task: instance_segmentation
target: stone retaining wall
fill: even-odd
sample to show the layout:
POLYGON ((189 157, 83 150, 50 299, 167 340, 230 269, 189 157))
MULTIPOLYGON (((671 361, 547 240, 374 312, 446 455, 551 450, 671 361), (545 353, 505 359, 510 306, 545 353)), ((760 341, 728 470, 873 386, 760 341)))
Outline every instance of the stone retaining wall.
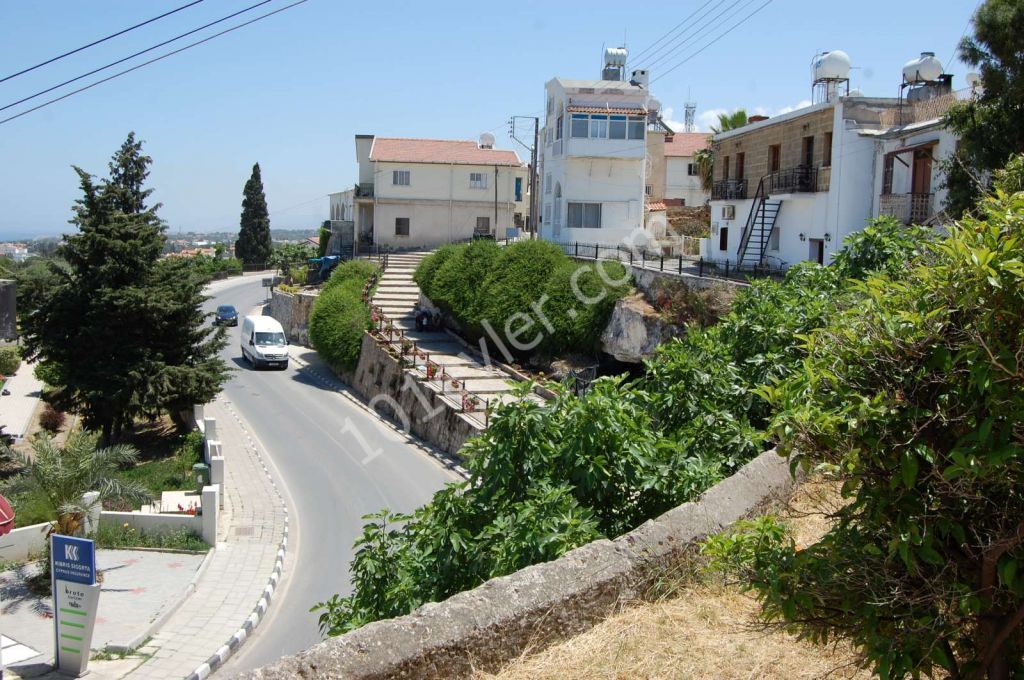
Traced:
POLYGON ((653 582, 702 539, 762 510, 767 505, 790 494, 793 483, 786 460, 769 450, 708 491, 697 502, 686 503, 616 539, 597 541, 572 551, 554 561, 532 566, 437 603, 427 604, 410 615, 370 624, 349 634, 326 640, 306 651, 250 673, 247 677, 262 680, 283 680, 287 678, 345 678, 356 679, 468 677, 475 669, 494 670, 528 650, 535 651, 584 631, 613 613, 620 602, 642 597, 653 582))
POLYGON ((308 327, 313 304, 317 297, 316 293, 302 292, 294 294, 273 289, 271 293, 271 300, 264 314, 272 317, 281 324, 290 343, 310 347, 308 327))
POLYGON ((341 376, 370 406, 385 416, 394 420, 417 437, 450 454, 456 455, 468 439, 480 433, 480 426, 442 399, 436 386, 417 381, 407 372, 402 370, 397 360, 381 347, 368 332, 363 338, 359 362, 354 373, 341 376))

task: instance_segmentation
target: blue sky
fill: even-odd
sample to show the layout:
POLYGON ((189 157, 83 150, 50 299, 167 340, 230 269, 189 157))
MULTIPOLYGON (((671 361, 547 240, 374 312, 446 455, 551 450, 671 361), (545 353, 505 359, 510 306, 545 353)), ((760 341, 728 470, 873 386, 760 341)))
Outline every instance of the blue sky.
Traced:
MULTIPOLYGON (((78 193, 72 163, 99 175, 130 129, 135 131, 154 160, 150 182, 171 232, 237 229, 242 188, 254 162, 260 162, 274 228, 314 227, 327 216, 327 193, 349 187, 356 176, 353 134, 471 139, 488 130, 510 149, 505 122, 511 114, 539 114, 543 106, 543 83, 551 77, 598 78, 602 46, 624 41, 636 55, 703 4, 705 0, 563 3, 416 2, 311 0, 290 10, 0 126, 0 240, 67 231, 70 208, 78 193)), ((954 76, 954 87, 964 87, 965 66, 950 57, 976 5, 975 0, 860 0, 854 3, 813 0, 775 0, 742 25, 661 79, 664 72, 762 4, 763 0, 715 0, 700 11, 736 17, 702 34, 699 26, 684 36, 697 38, 651 68, 652 92, 678 121, 688 96, 698 103, 698 120, 711 121, 715 111, 742 107, 771 114, 799 105, 810 97, 809 63, 816 50, 844 49, 854 63, 853 84, 869 95, 896 96, 902 64, 925 50, 934 51, 954 76)), ((53 0, 0 3, 0 77, 178 6, 186 0, 53 0)), ((257 2, 253 0, 209 0, 116 39, 0 85, 1 106, 257 2)), ((275 0, 246 17, 288 4, 288 0, 275 0)))

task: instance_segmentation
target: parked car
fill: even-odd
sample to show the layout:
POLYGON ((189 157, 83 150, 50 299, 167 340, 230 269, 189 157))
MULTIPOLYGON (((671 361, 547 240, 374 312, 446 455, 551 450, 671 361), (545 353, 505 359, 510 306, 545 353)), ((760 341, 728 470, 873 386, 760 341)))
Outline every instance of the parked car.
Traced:
POLYGON ((219 305, 216 311, 214 323, 216 325, 238 326, 238 313, 234 306, 230 305, 219 305))
POLYGON ((283 328, 280 323, 271 317, 263 316, 246 316, 243 322, 241 336, 241 348, 243 357, 249 361, 255 369, 261 366, 287 368, 289 359, 287 341, 283 328))

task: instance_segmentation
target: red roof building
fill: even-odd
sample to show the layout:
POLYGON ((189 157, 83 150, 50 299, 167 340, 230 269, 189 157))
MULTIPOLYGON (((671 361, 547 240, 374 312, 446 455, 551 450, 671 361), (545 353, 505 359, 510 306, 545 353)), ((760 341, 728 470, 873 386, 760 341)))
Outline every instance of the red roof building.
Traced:
POLYGON ((515 151, 479 147, 478 142, 469 140, 443 140, 404 138, 391 138, 375 137, 370 152, 369 161, 408 163, 428 163, 503 166, 520 167, 522 163, 515 151))
POLYGON ((711 134, 702 132, 687 133, 675 133, 670 137, 666 136, 665 143, 665 157, 692 157, 696 151, 710 147, 711 134))

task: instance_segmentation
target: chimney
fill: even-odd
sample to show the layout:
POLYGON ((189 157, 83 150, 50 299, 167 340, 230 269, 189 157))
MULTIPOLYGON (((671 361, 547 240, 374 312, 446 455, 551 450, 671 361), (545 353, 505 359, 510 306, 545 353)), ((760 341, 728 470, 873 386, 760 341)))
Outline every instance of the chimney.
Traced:
POLYGON ((768 120, 769 117, 764 115, 754 115, 748 117, 748 124, 750 124, 768 120))

